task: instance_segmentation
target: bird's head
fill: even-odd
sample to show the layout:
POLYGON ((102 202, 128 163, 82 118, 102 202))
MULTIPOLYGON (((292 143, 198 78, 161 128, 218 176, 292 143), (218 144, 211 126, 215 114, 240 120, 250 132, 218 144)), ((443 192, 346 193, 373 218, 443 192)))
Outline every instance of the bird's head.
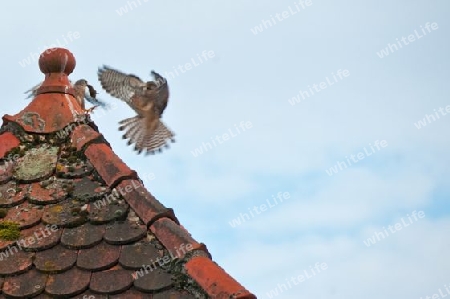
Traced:
POLYGON ((162 84, 163 85, 167 83, 167 80, 158 73, 157 73, 153 70, 152 69, 151 74, 154 78, 155 85, 156 84, 159 88, 162 84))
POLYGON ((79 79, 81 80, 77 80, 75 83, 75 85, 80 86, 84 86, 84 87, 88 86, 88 84, 87 80, 83 79, 79 79))

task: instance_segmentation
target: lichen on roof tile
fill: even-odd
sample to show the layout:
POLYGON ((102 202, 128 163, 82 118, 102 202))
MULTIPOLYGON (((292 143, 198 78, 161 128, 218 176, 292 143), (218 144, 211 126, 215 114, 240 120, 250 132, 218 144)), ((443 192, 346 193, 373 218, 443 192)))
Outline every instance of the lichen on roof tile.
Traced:
POLYGON ((69 199, 57 204, 45 206, 44 209, 44 213, 42 219, 44 223, 50 224, 54 224, 61 227, 74 227, 83 224, 87 222, 88 212, 83 208, 88 205, 83 202, 73 199, 69 199))
POLYGON ((28 202, 25 202, 12 208, 9 208, 6 217, 4 217, 4 220, 14 221, 19 225, 21 229, 29 228, 40 222, 42 215, 42 211, 39 206, 33 204, 28 202))
POLYGON ((74 182, 72 194, 73 197, 81 201, 88 202, 97 200, 101 198, 106 195, 107 191, 110 190, 106 187, 104 187, 98 182, 94 181, 88 177, 84 177, 73 181, 74 182))
POLYGON ((57 203, 65 199, 69 193, 72 187, 72 180, 57 179, 53 176, 45 180, 31 184, 28 196, 29 201, 40 205, 47 204, 57 203))
POLYGON ((60 273, 70 269, 76 262, 78 254, 76 250, 68 249, 60 245, 56 245, 50 249, 40 252, 36 253, 34 264, 39 271, 46 273, 60 273))
POLYGON ((29 187, 28 185, 23 185, 19 184, 15 181, 10 181, 0 186, 0 207, 6 208, 15 206, 23 202, 28 191, 29 187))
POLYGON ((27 107, 14 116, 5 115, 0 130, 0 221, 12 221, 16 228, 13 240, 0 240, 0 297, 45 299, 50 298, 96 298, 137 299, 141 298, 166 299, 215 298, 217 289, 211 286, 216 283, 226 298, 254 298, 211 260, 204 244, 198 242, 181 226, 172 209, 166 207, 143 186, 135 171, 129 168, 113 151, 96 126, 75 99, 68 77, 76 63, 71 53, 64 49, 57 49, 39 57, 40 70, 45 70, 45 79, 34 98, 27 107), (193 245, 193 250, 188 248, 185 254, 177 254, 180 245, 193 245), (205 281, 208 275, 217 281, 205 281), (67 66, 64 70, 60 68, 62 62, 67 66), (207 266, 209 273, 200 270, 207 266), (195 257, 205 257, 201 262, 195 257))
POLYGON ((28 150, 23 157, 19 158, 18 163, 15 168, 14 173, 14 178, 20 181, 24 181, 28 182, 33 181, 51 176, 55 169, 56 164, 58 157, 58 152, 59 148, 44 144, 34 148, 28 150))

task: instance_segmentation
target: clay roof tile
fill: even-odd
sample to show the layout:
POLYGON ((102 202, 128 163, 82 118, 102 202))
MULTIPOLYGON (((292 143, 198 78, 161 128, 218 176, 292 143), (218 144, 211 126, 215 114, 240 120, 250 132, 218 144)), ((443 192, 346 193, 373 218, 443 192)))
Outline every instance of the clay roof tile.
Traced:
POLYGON ((196 241, 179 222, 173 210, 164 206, 143 185, 136 172, 128 167, 113 151, 96 126, 84 112, 76 100, 68 77, 75 67, 75 58, 68 50, 59 48, 49 49, 40 56, 39 67, 46 77, 29 105, 15 115, 5 115, 0 130, 0 297, 23 298, 148 298, 159 299, 228 298, 256 298, 213 261, 205 245, 196 241))

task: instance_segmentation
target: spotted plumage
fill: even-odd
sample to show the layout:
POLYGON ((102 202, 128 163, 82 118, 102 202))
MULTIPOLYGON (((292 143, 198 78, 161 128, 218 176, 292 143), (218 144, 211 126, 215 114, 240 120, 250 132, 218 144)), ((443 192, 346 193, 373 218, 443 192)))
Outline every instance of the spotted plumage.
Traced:
POLYGON ((98 72, 98 77, 103 89, 112 96, 122 100, 130 106, 135 111, 137 115, 133 117, 125 119, 119 122, 119 130, 125 131, 123 138, 128 140, 128 144, 135 144, 135 150, 139 153, 144 151, 148 154, 152 154, 157 151, 161 152, 163 147, 168 147, 169 140, 175 143, 174 134, 161 120, 162 115, 167 105, 169 96, 169 89, 166 79, 152 70, 153 81, 145 82, 138 77, 132 74, 127 74, 104 65, 98 72))

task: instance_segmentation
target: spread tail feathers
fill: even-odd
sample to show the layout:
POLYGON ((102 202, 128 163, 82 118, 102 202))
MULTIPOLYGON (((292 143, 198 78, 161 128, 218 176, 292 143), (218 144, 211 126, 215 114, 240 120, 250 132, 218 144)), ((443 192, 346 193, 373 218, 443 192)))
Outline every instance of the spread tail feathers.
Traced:
POLYGON ((174 133, 169 129, 158 119, 152 128, 149 128, 145 118, 138 116, 125 119, 119 122, 120 126, 119 131, 125 131, 125 133, 122 137, 128 140, 128 145, 135 143, 135 149, 139 154, 146 149, 146 154, 153 154, 157 151, 161 152, 163 147, 169 147, 168 140, 175 143, 174 133))

